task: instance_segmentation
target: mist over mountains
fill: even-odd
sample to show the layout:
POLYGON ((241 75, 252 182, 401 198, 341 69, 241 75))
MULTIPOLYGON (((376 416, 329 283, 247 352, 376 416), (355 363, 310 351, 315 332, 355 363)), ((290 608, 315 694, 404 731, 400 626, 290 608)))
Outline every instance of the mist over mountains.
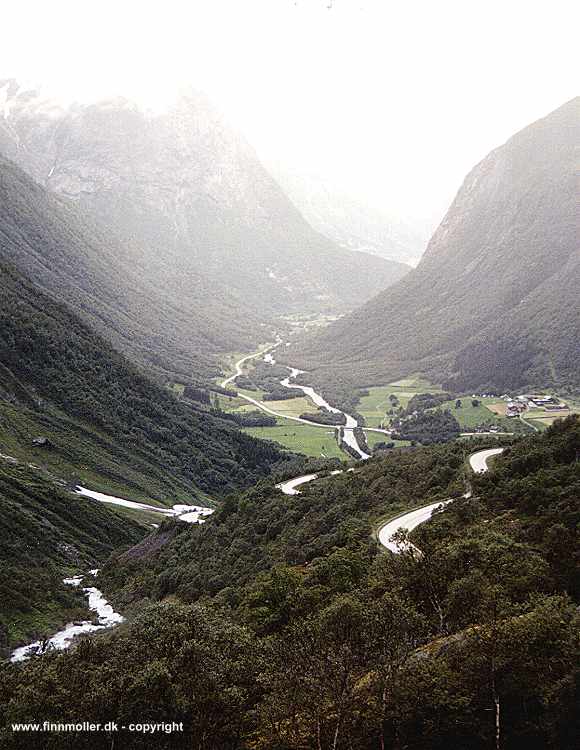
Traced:
POLYGON ((409 267, 396 262, 351 254, 313 230, 264 168, 249 145, 230 128, 203 95, 191 91, 164 114, 145 113, 128 100, 116 99, 92 104, 63 107, 33 91, 21 91, 15 81, 0 82, 4 95, 4 119, 0 124, 0 150, 48 190, 71 199, 131 248, 131 262, 139 266, 142 274, 181 304, 184 298, 200 295, 198 307, 215 309, 217 298, 240 302, 239 316, 254 314, 266 318, 291 312, 345 312, 403 276, 409 267))
POLYGON ((407 219, 397 216, 395 211, 389 211, 388 200, 382 209, 372 206, 334 186, 329 186, 317 176, 285 170, 279 167, 269 166, 277 180, 308 221, 316 230, 345 248, 365 252, 415 265, 423 253, 428 242, 430 229, 425 221, 417 219, 407 219))
POLYGON ((125 98, 63 106, 9 80, 0 82, 0 747, 10 750, 70 750, 72 729, 78 750, 122 747, 126 750, 374 750, 378 749, 573 750, 578 735, 580 419, 580 267, 577 154, 580 137, 580 97, 518 133, 472 169, 416 269, 405 264, 420 253, 422 231, 356 200, 283 175, 276 181, 202 94, 189 93, 164 112, 146 112, 125 98), (481 394, 527 387, 550 388, 550 394, 515 399, 481 394))
MULTIPOLYGON (((579 384, 578 356, 580 352, 580 307, 577 300, 580 274, 577 149, 580 138, 580 98, 576 98, 541 120, 529 126, 492 152, 469 173, 442 223, 433 236, 420 263, 406 278, 316 336, 305 341, 297 365, 314 371, 314 377, 329 386, 339 378, 359 385, 378 384, 419 371, 455 389, 492 389, 501 391, 526 385, 575 385, 579 384)), ((292 349, 293 362, 298 352, 292 349)))

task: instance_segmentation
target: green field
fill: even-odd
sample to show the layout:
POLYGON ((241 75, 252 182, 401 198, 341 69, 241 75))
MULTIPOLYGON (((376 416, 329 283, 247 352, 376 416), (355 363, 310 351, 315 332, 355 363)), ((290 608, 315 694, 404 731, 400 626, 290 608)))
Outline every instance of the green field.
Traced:
MULTIPOLYGON (((390 419, 386 412, 393 407, 388 397, 395 394, 401 407, 406 408, 411 398, 417 394, 426 393, 442 393, 441 388, 418 376, 412 376, 381 386, 369 388, 369 395, 361 398, 357 411, 365 417, 366 424, 371 427, 388 426, 390 419)), ((477 407, 472 406, 472 395, 459 396, 462 402, 462 406, 459 410, 455 407, 456 399, 442 403, 441 408, 450 410, 457 420, 464 431, 468 432, 474 429, 478 424, 497 424, 506 432, 520 432, 528 429, 518 420, 509 419, 496 414, 487 408, 487 404, 497 403, 497 398, 482 398, 478 399, 481 403, 477 407)), ((375 442, 381 441, 374 438, 375 442)))
POLYGON ((364 416, 368 427, 379 427, 385 419, 390 420, 385 414, 392 406, 388 396, 392 394, 396 396, 401 406, 405 408, 412 397, 420 393, 438 393, 442 390, 428 381, 417 376, 403 379, 384 386, 372 387, 368 389, 369 395, 361 398, 356 411, 364 416))
POLYGON ((384 442, 385 443, 389 443, 393 442, 395 445, 395 447, 399 447, 406 446, 410 445, 410 441, 400 440, 395 440, 391 439, 389 435, 373 432, 365 431, 367 443, 371 449, 378 443, 384 442))
MULTIPOLYGON (((276 417, 277 425, 272 427, 260 427, 244 428, 244 432, 255 437, 276 442, 289 450, 299 452, 312 457, 319 457, 323 455, 327 457, 346 459, 345 455, 339 448, 335 439, 334 431, 331 427, 325 428, 311 426, 288 419, 283 417, 299 417, 303 412, 315 413, 321 411, 307 396, 298 398, 275 401, 263 401, 264 406, 284 416, 276 417)), ((220 408, 228 412, 246 412, 257 411, 259 407, 239 397, 230 397, 220 394, 218 398, 220 408)), ((262 402, 264 394, 262 391, 251 391, 239 388, 238 393, 249 397, 262 402)))
POLYGON ((455 408, 457 398, 443 403, 440 408, 450 410, 453 415, 457 420, 464 431, 469 432, 479 424, 499 425, 504 432, 522 431, 523 425, 517 418, 507 418, 494 413, 485 405, 498 403, 497 397, 487 398, 476 397, 480 404, 479 406, 472 406, 472 395, 464 395, 456 397, 462 401, 462 408, 455 408))
MULTIPOLYGON (((242 398, 225 396, 221 394, 217 398, 220 407, 223 411, 230 412, 244 412, 255 411, 258 407, 242 398)), ((257 400, 261 400, 262 393, 246 391, 238 391, 244 393, 257 400)))
POLYGON ((244 428, 244 432, 255 437, 276 442, 290 450, 299 452, 309 456, 318 457, 338 458, 344 461, 347 457, 336 444, 335 432, 331 427, 325 428, 311 426, 301 423, 282 419, 277 419, 278 424, 273 427, 244 428))

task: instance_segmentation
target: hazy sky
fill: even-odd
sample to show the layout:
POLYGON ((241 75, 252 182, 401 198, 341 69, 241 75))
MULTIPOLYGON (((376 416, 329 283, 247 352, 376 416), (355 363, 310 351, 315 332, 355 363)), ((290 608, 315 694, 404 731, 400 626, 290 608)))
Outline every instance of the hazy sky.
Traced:
POLYGON ((191 0, 184 2, 45 0, 20 0, 3 6, 0 51, 0 74, 45 84, 47 91, 86 100, 117 92, 159 108, 185 83, 205 91, 255 147, 265 163, 296 172, 305 172, 389 212, 432 222, 440 218, 468 170, 491 149, 522 127, 578 94, 578 3, 559 0, 478 0, 399 0, 191 0))

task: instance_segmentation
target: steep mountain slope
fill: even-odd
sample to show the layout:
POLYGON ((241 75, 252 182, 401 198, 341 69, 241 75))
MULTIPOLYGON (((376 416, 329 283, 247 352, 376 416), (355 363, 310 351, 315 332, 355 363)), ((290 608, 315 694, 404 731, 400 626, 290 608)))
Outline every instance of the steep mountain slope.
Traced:
POLYGON ((192 93, 182 98, 165 114, 144 113, 127 100, 117 99, 91 105, 62 108, 32 92, 20 91, 13 81, 0 82, 4 98, 4 122, 0 121, 0 149, 49 190, 68 196, 131 245, 131 259, 151 283, 155 283, 178 302, 195 294, 201 277, 211 295, 202 297, 214 309, 224 287, 244 302, 250 312, 264 316, 299 311, 343 311, 359 304, 404 275, 407 266, 371 256, 353 255, 313 231, 258 160, 252 149, 227 126, 202 95, 192 93))
POLYGON ((316 369, 315 377, 328 387, 339 379, 360 385, 384 382, 413 372, 423 372, 436 381, 458 388, 513 388, 531 384, 580 385, 580 306, 577 299, 580 282, 580 215, 578 207, 577 151, 580 140, 580 98, 576 98, 541 120, 524 129, 488 156, 470 172, 447 214, 431 240, 419 266, 402 281, 305 343, 302 353, 291 351, 294 365, 316 369))
POLYGON ((78 566, 92 567, 105 561, 112 551, 122 545, 132 544, 146 535, 151 528, 126 517, 120 517, 101 504, 73 496, 27 467, 0 458, 0 658, 5 657, 5 649, 16 646, 20 640, 50 634, 60 625, 72 619, 86 619, 86 612, 80 609, 81 602, 70 588, 63 586, 62 580, 64 573, 78 566))
POLYGON ((46 290, 64 300, 119 349, 144 365, 147 370, 178 377, 186 382, 201 380, 217 373, 216 357, 220 352, 254 345, 259 339, 260 319, 220 288, 209 284, 199 276, 189 275, 190 294, 177 298, 169 294, 135 263, 134 250, 130 242, 122 242, 84 216, 80 207, 69 200, 51 194, 35 182, 13 163, 0 155, 0 259, 14 264, 46 290))
POLYGON ((155 498, 165 504, 194 499, 199 490, 219 496, 240 486, 248 486, 266 473, 281 456, 275 447, 249 437, 227 422, 202 409, 181 404, 167 391, 146 378, 64 306, 54 301, 14 269, 0 263, 0 452, 30 460, 31 441, 37 436, 48 437, 48 444, 34 453, 35 462, 47 471, 74 483, 80 477, 88 477, 92 487, 112 485, 122 492, 155 498))

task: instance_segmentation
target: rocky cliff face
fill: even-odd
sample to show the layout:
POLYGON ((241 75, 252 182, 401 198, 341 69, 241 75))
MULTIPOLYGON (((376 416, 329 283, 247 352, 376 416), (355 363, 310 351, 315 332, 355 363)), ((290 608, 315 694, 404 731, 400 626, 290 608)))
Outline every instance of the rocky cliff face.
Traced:
POLYGON ((520 132, 477 165, 467 177, 447 215, 435 233, 420 264, 406 278, 330 328, 305 348, 302 367, 318 364, 323 374, 325 359, 359 383, 386 382, 391 378, 421 370, 436 380, 459 388, 496 387, 502 389, 534 382, 563 384, 580 382, 580 369, 571 362, 569 351, 580 352, 580 309, 578 297, 580 270, 577 151, 580 140, 580 97, 520 132))
POLYGON ((209 285, 224 286, 254 312, 266 315, 298 311, 345 311, 402 277, 408 266, 369 256, 349 253, 313 231, 261 164, 250 147, 234 133, 203 96, 191 92, 163 114, 145 113, 129 101, 118 99, 85 106, 75 105, 65 108, 43 99, 38 94, 19 90, 14 82, 0 82, 4 113, 0 123, 0 149, 49 190, 71 198, 140 249, 135 261, 163 280, 172 294, 187 294, 187 276, 200 272, 209 285))

